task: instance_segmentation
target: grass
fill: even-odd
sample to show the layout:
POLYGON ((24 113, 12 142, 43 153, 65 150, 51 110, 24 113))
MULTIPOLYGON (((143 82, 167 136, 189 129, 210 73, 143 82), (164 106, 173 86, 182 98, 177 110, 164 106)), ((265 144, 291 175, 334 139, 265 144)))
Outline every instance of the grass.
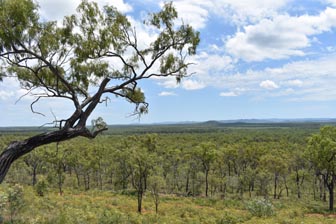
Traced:
MULTIPOLYGON (((72 191, 66 189, 63 196, 58 195, 56 190, 51 190, 43 197, 38 196, 32 187, 24 187, 24 198, 25 204, 24 209, 17 214, 15 218, 15 223, 79 223, 83 224, 108 223, 140 223, 168 223, 189 223, 226 224, 245 223, 254 224, 258 223, 300 224, 327 224, 336 223, 336 218, 334 214, 327 213, 321 208, 326 207, 325 203, 319 202, 313 202, 308 206, 306 201, 284 199, 272 201, 276 212, 273 216, 260 218, 252 216, 246 208, 246 204, 250 200, 242 201, 230 199, 220 200, 204 198, 193 198, 179 197, 172 195, 162 195, 158 214, 155 213, 155 208, 153 200, 149 194, 145 195, 143 205, 143 214, 137 213, 137 201, 136 196, 110 192, 108 191, 90 191, 86 192, 72 191)), ((1 186, 0 191, 5 191, 6 186, 1 186)), ((8 216, 5 212, 3 216, 8 221, 8 216)))

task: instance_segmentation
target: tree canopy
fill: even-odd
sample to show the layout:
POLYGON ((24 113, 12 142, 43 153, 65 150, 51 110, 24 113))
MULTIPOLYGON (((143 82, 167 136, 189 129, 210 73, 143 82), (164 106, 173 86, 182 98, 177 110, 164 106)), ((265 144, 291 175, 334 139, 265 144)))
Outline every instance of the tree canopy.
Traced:
POLYGON ((148 106, 143 92, 138 84, 140 80, 155 77, 161 77, 174 76, 178 82, 187 75, 187 69, 190 64, 187 60, 188 56, 195 54, 199 40, 199 33, 187 24, 177 25, 178 14, 171 3, 166 3, 158 13, 150 13, 143 24, 154 33, 153 41, 145 44, 139 41, 136 30, 127 17, 119 12, 115 7, 107 6, 101 8, 94 2, 83 0, 78 7, 76 14, 64 17, 62 24, 52 21, 45 21, 39 17, 37 4, 31 0, 0 0, 0 59, 1 66, 0 77, 16 77, 20 83, 21 87, 37 98, 31 103, 31 110, 36 113, 33 106, 43 98, 55 99, 60 98, 72 102, 74 109, 70 116, 54 121, 59 130, 34 136, 23 141, 11 143, 0 156, 0 181, 1 183, 11 163, 21 156, 29 152, 38 146, 54 142, 62 141, 79 136, 93 138, 106 129, 105 122, 101 118, 93 122, 95 129, 89 130, 86 126, 89 117, 99 103, 103 102, 109 95, 120 97, 135 105, 134 113, 139 115, 147 112, 148 106))
POLYGON ((316 173, 322 176, 327 187, 329 191, 329 210, 332 211, 334 210, 334 187, 336 179, 336 127, 332 126, 325 126, 320 129, 320 133, 312 136, 309 140, 309 146, 306 151, 307 156, 316 171, 316 173))

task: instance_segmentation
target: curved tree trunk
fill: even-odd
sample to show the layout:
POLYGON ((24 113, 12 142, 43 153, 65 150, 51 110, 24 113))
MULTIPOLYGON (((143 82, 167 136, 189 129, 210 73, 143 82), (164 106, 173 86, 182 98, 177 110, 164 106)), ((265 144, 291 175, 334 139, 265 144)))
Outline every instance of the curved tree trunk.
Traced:
POLYGON ((19 158, 24 155, 30 152, 34 149, 40 146, 55 142, 59 142, 71 139, 76 137, 81 136, 89 138, 94 138, 99 132, 91 133, 87 128, 83 127, 81 128, 61 129, 61 130, 44 133, 37 135, 21 141, 17 141, 11 142, 5 150, 1 153, 0 158, 0 183, 2 183, 12 163, 19 158))

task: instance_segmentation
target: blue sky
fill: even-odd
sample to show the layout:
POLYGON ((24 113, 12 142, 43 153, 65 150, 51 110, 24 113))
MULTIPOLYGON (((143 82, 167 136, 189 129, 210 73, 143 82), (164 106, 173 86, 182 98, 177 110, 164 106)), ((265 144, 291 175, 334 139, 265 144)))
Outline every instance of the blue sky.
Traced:
MULTIPOLYGON (((112 98, 108 106, 100 105, 91 118, 101 116, 108 124, 150 123, 172 121, 197 121, 258 118, 334 118, 336 113, 336 0, 239 0, 211 0, 207 1, 191 0, 175 0, 174 4, 183 23, 189 23, 201 33, 201 42, 196 55, 189 59, 196 64, 189 68, 189 72, 196 74, 183 80, 178 86, 173 79, 154 79, 141 82, 141 86, 145 92, 146 98, 150 105, 149 113, 141 117, 140 121, 134 117, 129 116, 133 110, 133 106, 117 98, 112 98)), ((28 95, 17 101, 25 92, 19 88, 16 79, 6 79, 0 85, 0 126, 38 126, 52 121, 54 115, 58 118, 66 118, 74 109, 64 101, 45 100, 36 105, 35 110, 45 113, 45 116, 34 114, 30 111, 30 103, 35 99, 28 95)), ((99 5, 111 4, 127 15, 137 29, 140 39, 144 41, 150 38, 140 23, 148 12, 159 10, 163 3, 155 0, 97 0, 99 5)), ((40 14, 43 19, 61 21, 62 17, 74 12, 80 0, 38 0, 40 7, 40 14)))

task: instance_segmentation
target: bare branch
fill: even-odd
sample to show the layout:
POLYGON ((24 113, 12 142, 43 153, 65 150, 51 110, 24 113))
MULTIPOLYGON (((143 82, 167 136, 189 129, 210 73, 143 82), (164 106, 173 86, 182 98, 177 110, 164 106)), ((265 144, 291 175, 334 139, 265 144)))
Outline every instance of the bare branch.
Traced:
POLYGON ((45 115, 39 112, 35 111, 33 107, 35 103, 36 103, 43 97, 40 96, 38 97, 36 98, 38 99, 36 99, 32 102, 30 106, 31 110, 33 113, 41 115, 45 117, 45 115))
POLYGON ((30 54, 34 56, 48 66, 51 72, 64 84, 71 94, 72 96, 72 100, 74 103, 76 108, 79 108, 80 106, 79 102, 74 89, 73 88, 60 74, 57 68, 52 65, 51 62, 47 61, 43 56, 36 54, 38 53, 33 52, 30 50, 23 44, 19 41, 18 41, 20 45, 26 52, 26 53, 30 54))
POLYGON ((29 89, 26 93, 19 97, 15 102, 16 105, 22 98, 23 98, 31 93, 32 90, 33 92, 33 89, 29 89))

